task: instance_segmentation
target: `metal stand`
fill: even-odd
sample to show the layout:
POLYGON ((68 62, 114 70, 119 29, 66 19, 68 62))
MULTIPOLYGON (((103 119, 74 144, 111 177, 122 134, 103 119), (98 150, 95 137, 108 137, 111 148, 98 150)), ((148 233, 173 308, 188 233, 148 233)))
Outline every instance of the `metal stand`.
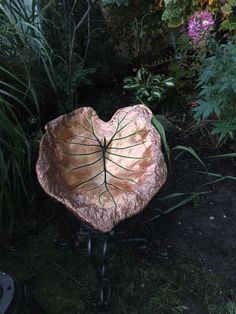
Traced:
POLYGON ((109 277, 108 262, 108 250, 109 238, 111 237, 110 233, 106 234, 102 234, 81 222, 79 232, 76 233, 76 240, 82 238, 86 238, 87 246, 87 252, 89 256, 97 278, 98 284, 98 306, 100 310, 105 311, 107 310, 109 304, 111 293, 111 282, 109 277), (101 250, 100 258, 100 262, 96 261, 94 252, 95 244, 99 240, 101 245, 100 252, 101 250))
POLYGON ((99 306, 101 310, 106 310, 108 306, 110 298, 111 292, 111 282, 108 276, 108 236, 104 236, 102 240, 101 261, 100 266, 97 265, 93 254, 93 237, 90 235, 88 238, 87 245, 88 255, 89 255, 97 277, 98 283, 99 295, 99 299, 98 306, 99 306))
POLYGON ((104 234, 99 232, 86 224, 74 218, 68 222, 68 216, 59 220, 63 221, 63 228, 60 228, 61 233, 67 236, 61 241, 57 240, 58 245, 64 247, 80 247, 79 243, 86 242, 88 256, 89 256, 97 278, 98 286, 98 301, 97 303, 99 311, 106 312, 107 313, 111 295, 111 282, 109 274, 108 261, 109 263, 108 254, 108 250, 111 243, 116 245, 116 247, 123 244, 123 245, 127 246, 127 244, 135 243, 139 243, 139 248, 144 249, 149 247, 150 239, 154 238, 154 232, 151 227, 148 230, 148 237, 137 237, 132 234, 132 230, 135 230, 135 234, 144 229, 144 225, 148 224, 143 217, 139 215, 121 224, 123 226, 119 226, 109 233, 104 234), (97 261, 94 253, 95 244, 100 243, 100 261, 97 261), (67 241, 64 241, 66 237, 67 241))

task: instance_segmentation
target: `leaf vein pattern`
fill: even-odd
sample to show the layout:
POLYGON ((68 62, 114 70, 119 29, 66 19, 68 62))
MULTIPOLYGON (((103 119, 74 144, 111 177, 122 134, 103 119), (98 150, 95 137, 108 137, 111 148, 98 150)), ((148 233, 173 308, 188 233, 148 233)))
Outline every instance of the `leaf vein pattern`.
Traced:
POLYGON ((103 140, 99 139, 91 116, 86 117, 84 113, 82 124, 80 121, 76 121, 80 127, 84 130, 85 134, 79 135, 75 135, 68 140, 63 140, 64 143, 70 145, 75 145, 82 149, 78 152, 71 152, 64 147, 61 152, 67 156, 74 158, 82 158, 88 156, 88 160, 87 164, 85 159, 82 165, 80 165, 68 168, 64 167, 69 171, 74 172, 91 167, 96 167, 95 174, 91 176, 94 170, 88 171, 90 177, 80 183, 81 178, 78 171, 78 184, 74 184, 69 187, 73 190, 81 190, 83 194, 100 189, 98 193, 98 202, 102 207, 106 207, 107 196, 114 205, 116 209, 118 205, 116 201, 114 191, 118 190, 124 193, 127 191, 114 182, 129 182, 133 184, 139 183, 132 179, 132 174, 137 171, 133 169, 129 169, 113 159, 112 156, 123 158, 121 159, 142 160, 149 158, 148 156, 142 157, 119 154, 113 152, 110 150, 125 150, 143 145, 148 141, 146 140, 122 147, 112 147, 113 141, 125 140, 131 138, 137 134, 145 132, 145 129, 141 129, 119 137, 120 132, 133 123, 137 117, 135 117, 126 122, 127 114, 122 117, 118 116, 118 121, 113 135, 107 140, 104 136, 103 140), (114 166, 121 170, 132 173, 130 178, 123 177, 114 173, 114 166), (87 147, 97 147, 98 149, 91 152, 83 151, 87 147), (93 155, 98 154, 98 157, 89 161, 89 156, 93 155), (103 180, 99 183, 99 176, 103 176, 103 180), (93 140, 96 144, 86 143, 93 140), (73 141, 81 139, 83 142, 77 141, 73 141), (107 164, 108 160, 112 164, 107 164), (117 181, 113 182, 112 183, 112 179, 117 181), (98 165, 100 161, 102 165, 98 165), (95 185, 93 187, 93 180, 95 185), (85 132, 90 134, 89 136, 85 132))

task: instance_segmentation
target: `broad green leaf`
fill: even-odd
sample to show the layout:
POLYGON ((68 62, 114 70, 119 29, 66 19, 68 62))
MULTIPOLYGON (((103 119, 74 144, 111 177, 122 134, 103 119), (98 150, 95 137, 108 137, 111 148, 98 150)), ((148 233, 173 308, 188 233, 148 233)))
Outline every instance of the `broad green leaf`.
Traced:
POLYGON ((169 146, 167 142, 165 131, 160 121, 154 116, 152 118, 152 122, 154 126, 160 134, 162 141, 167 157, 169 165, 170 167, 170 150, 169 146))
POLYGON ((171 87, 175 86, 173 82, 164 82, 165 85, 169 87, 171 87))
POLYGON ((151 93, 153 94, 152 95, 156 97, 161 98, 161 93, 156 91, 155 91, 151 93))

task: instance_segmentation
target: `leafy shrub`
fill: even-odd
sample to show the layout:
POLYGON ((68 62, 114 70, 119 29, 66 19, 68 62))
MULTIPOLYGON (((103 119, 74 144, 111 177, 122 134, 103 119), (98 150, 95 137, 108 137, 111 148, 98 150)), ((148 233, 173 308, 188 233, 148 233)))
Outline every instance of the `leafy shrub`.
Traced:
POLYGON ((39 135, 41 116, 48 117, 50 111, 59 110, 59 105, 69 98, 73 105, 74 96, 81 83, 90 85, 89 75, 93 73, 94 69, 87 67, 86 62, 91 40, 91 35, 94 29, 91 25, 91 12, 96 0, 86 1, 49 1, 2 0, 0 6, 0 72, 1 76, 0 83, 0 133, 1 137, 0 160, 0 221, 7 220, 12 230, 14 219, 14 208, 18 207, 27 194, 28 188, 25 178, 30 176, 31 149, 35 149, 35 143, 39 135), (58 108, 52 108, 55 103, 58 108), (46 105, 50 102, 50 109, 46 105), (34 140, 29 142, 29 138, 34 140))
POLYGON ((7 223, 8 232, 11 233, 15 217, 16 207, 20 206, 24 197, 29 195, 26 185, 26 177, 28 182, 30 181, 30 171, 31 149, 27 134, 24 130, 16 114, 13 106, 5 102, 1 98, 0 107, 0 227, 3 227, 3 221, 7 223))
POLYGON ((137 71, 136 76, 124 78, 124 89, 129 91, 133 93, 135 98, 135 101, 144 103, 150 107, 151 109, 155 110, 159 100, 161 99, 168 88, 174 86, 173 79, 171 78, 165 78, 165 75, 154 74, 145 69, 146 68, 141 68, 137 71))
POLYGON ((213 127, 211 134, 216 134, 218 137, 218 142, 222 143, 229 137, 233 140, 236 129, 236 79, 235 75, 236 71, 236 52, 235 37, 227 44, 223 44, 217 45, 214 55, 206 58, 199 76, 198 86, 201 90, 199 94, 198 106, 193 108, 195 119, 204 120, 209 118, 212 119, 213 127))
MULTIPOLYGON (((144 1, 140 0, 129 0, 128 6, 120 5, 119 7, 116 5, 106 9, 106 18, 109 22, 107 25, 114 47, 118 57, 123 59, 123 67, 126 69, 132 66, 138 68, 144 65, 149 65, 155 63, 159 58, 163 58, 162 54, 163 50, 170 44, 169 42, 168 31, 165 24, 161 19, 163 9, 161 3, 163 1, 148 0, 144 1), (124 65, 124 61, 126 61, 126 65, 124 65)), ((114 0, 108 2, 119 2, 114 0)))
POLYGON ((53 80, 52 51, 43 35, 40 25, 40 19, 36 1, 32 1, 32 6, 25 6, 25 1, 21 0, 13 0, 11 1, 1 1, 0 12, 0 72, 1 76, 0 85, 0 181, 0 223, 2 228, 4 220, 4 227, 11 233, 14 224, 16 208, 19 208, 25 199, 30 197, 29 192, 31 153, 31 146, 29 141, 30 135, 30 128, 39 128, 38 122, 41 109, 39 104, 42 85, 54 88, 53 80), (29 118, 35 125, 26 125, 29 118))
MULTIPOLYGON (((95 68, 84 68, 81 62, 77 63, 73 68, 73 71, 71 77, 71 84, 68 84, 68 73, 69 69, 68 68, 68 64, 64 63, 65 62, 61 62, 59 63, 58 63, 54 70, 55 75, 54 76, 55 80, 55 84, 57 88, 58 92, 60 92, 65 95, 65 97, 69 98, 71 94, 74 94, 81 85, 82 84, 88 85, 92 85, 92 83, 89 76, 95 72, 95 68)), ((72 106, 71 110, 73 110, 73 104, 71 103, 72 106)))
POLYGON ((128 0, 102 0, 102 4, 105 6, 116 5, 119 7, 119 6, 123 5, 127 6, 128 4, 128 0))
POLYGON ((42 31, 40 24, 40 15, 34 0, 31 7, 25 5, 23 0, 14 0, 10 1, 1 1, 0 16, 1 20, 0 25, 0 60, 1 86, 0 93, 6 100, 10 99, 12 104, 17 104, 25 107, 26 110, 39 114, 40 109, 39 107, 41 91, 41 88, 47 86, 47 88, 52 87, 55 91, 55 86, 53 80, 53 71, 52 58, 53 52, 48 43, 42 31))
POLYGON ((63 105, 68 101, 69 105, 74 104, 74 108, 77 104, 77 100, 76 93, 81 84, 90 85, 91 83, 89 76, 96 71, 91 67, 87 67, 87 60, 90 55, 91 43, 94 42, 94 35, 96 32, 92 18, 92 14, 95 4, 95 0, 87 1, 52 1, 49 6, 47 1, 41 0, 41 11, 43 16, 42 23, 43 32, 54 52, 52 61, 54 68, 54 74, 53 79, 54 83, 57 88, 57 93, 58 103, 63 105))
POLYGON ((194 0, 164 0, 165 8, 162 16, 162 20, 166 22, 167 22, 170 27, 175 27, 180 25, 184 23, 186 17, 196 5, 196 1, 194 0))

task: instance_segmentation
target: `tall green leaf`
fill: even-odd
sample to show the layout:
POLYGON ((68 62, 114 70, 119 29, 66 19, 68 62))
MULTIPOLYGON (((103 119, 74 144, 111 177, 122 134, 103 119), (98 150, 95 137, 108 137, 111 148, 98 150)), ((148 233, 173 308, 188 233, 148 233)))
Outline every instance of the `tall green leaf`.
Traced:
MULTIPOLYGON (((193 148, 184 146, 183 145, 179 145, 171 149, 174 150, 180 150, 182 154, 186 152, 193 156, 206 170, 207 166, 206 165, 199 156, 194 150, 193 148)), ((179 155, 174 158, 177 159, 179 155)))
POLYGON ((160 134, 163 145, 166 153, 169 165, 170 167, 170 150, 166 137, 165 131, 163 126, 159 120, 154 116, 152 118, 152 122, 154 126, 160 134))

